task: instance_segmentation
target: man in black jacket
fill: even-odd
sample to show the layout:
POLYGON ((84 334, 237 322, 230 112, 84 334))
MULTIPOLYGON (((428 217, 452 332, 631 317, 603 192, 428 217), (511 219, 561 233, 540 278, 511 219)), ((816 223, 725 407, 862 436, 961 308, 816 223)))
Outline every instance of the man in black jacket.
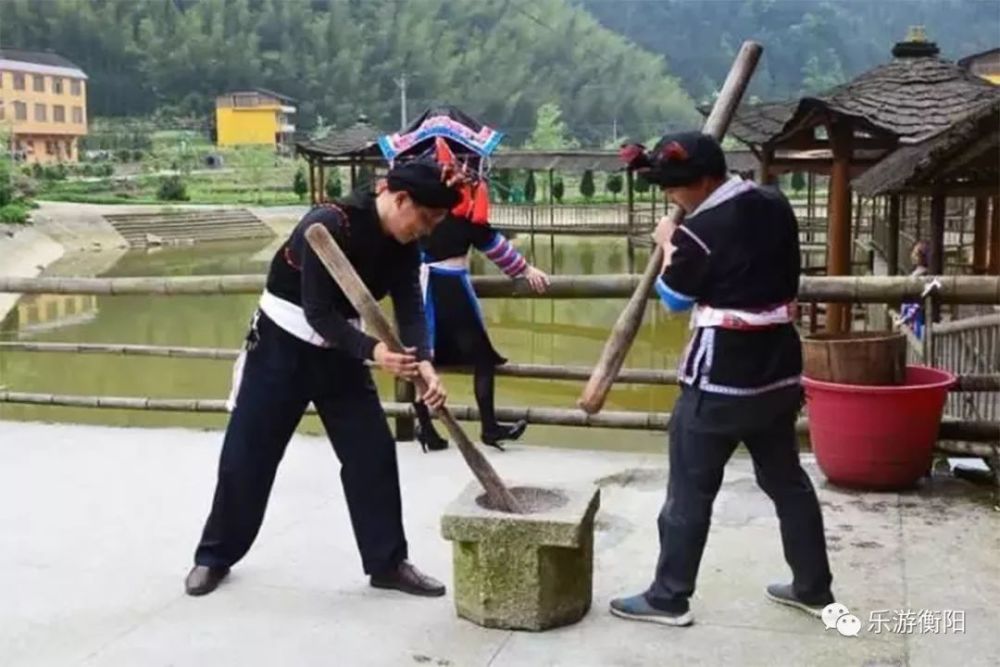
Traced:
POLYGON ((684 224, 675 228, 664 218, 654 235, 665 251, 664 269, 655 286, 665 306, 672 311, 692 310, 692 336, 679 367, 681 390, 669 427, 669 477, 667 497, 659 517, 660 553, 653 583, 644 593, 611 601, 611 612, 619 617, 679 626, 693 623, 689 605, 709 529, 712 507, 723 478, 724 466, 741 441, 751 453, 758 484, 774 502, 779 518, 785 557, 793 573, 793 583, 768 586, 767 598, 818 615, 833 599, 822 517, 815 491, 799 460, 795 423, 801 404, 801 346, 794 324, 800 267, 797 221, 789 204, 779 192, 736 177, 728 179, 724 153, 712 136, 692 132, 664 136, 650 152, 637 145, 624 147, 622 158, 650 182, 662 186, 666 197, 685 212, 684 224))
POLYGON ((459 200, 451 177, 435 161, 418 160, 398 165, 371 190, 357 191, 337 204, 321 204, 307 213, 273 258, 264 291, 237 368, 230 402, 232 413, 225 435, 213 504, 185 584, 189 595, 209 594, 247 552, 259 531, 277 467, 286 447, 308 404, 313 402, 342 466, 341 478, 362 563, 372 586, 426 596, 443 596, 446 587, 409 563, 403 526, 395 445, 366 361, 405 379, 421 376, 429 388, 422 398, 433 410, 445 403, 445 391, 429 360, 426 328, 419 283, 420 257, 416 239, 429 233, 459 200), (390 293, 402 340, 410 349, 399 355, 362 331, 357 314, 304 237, 306 229, 316 222, 327 226, 376 300, 390 293))

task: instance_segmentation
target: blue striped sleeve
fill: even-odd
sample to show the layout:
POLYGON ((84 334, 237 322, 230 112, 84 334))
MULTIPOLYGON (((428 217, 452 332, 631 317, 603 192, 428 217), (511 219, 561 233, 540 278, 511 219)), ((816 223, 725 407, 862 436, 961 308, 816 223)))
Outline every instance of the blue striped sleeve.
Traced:
POLYGON ((655 283, 655 288, 658 295, 665 307, 672 312, 681 312, 691 309, 697 299, 680 293, 674 290, 667 285, 662 276, 659 276, 655 283))

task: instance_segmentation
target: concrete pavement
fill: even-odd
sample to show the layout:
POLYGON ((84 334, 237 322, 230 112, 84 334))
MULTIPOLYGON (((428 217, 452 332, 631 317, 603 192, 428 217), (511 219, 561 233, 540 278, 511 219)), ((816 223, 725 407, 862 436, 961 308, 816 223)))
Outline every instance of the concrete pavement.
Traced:
MULTIPOLYGON (((539 634, 485 630, 455 617, 451 598, 426 600, 370 589, 362 574, 339 484, 337 462, 325 439, 303 436, 294 438, 280 470, 265 523, 254 549, 216 593, 200 599, 185 597, 181 585, 211 499, 221 433, 172 429, 135 429, 0 422, 0 665, 436 665, 440 666, 629 665, 996 665, 1000 650, 1000 523, 986 492, 950 478, 935 479, 916 492, 879 494, 857 493, 827 487, 813 463, 807 464, 823 502, 837 595, 863 623, 860 637, 844 637, 815 619, 764 600, 763 586, 788 577, 772 505, 755 486, 748 458, 732 460, 721 492, 693 606, 697 625, 682 630, 622 621, 606 613, 611 596, 640 591, 647 583, 657 556, 655 518, 664 495, 666 457, 519 446, 505 453, 487 452, 504 478, 517 482, 600 482, 604 489, 595 546, 595 598, 592 610, 580 624, 539 634), (869 615, 880 610, 964 612, 965 632, 872 632, 869 615)), ((424 455, 411 443, 399 447, 406 523, 413 561, 450 583, 450 545, 440 538, 439 515, 471 478, 456 450, 424 455)))

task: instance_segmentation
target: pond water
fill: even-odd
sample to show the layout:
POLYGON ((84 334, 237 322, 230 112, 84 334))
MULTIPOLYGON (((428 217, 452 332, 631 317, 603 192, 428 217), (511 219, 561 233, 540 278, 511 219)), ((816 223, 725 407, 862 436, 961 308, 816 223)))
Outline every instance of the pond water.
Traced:
MULTIPOLYGON (((256 295, 207 296, 24 296, 0 325, 0 339, 11 340, 107 343, 238 348, 257 299, 256 295)), ((229 361, 80 354, 0 351, 0 384, 14 391, 68 394, 170 398, 226 398, 232 367, 229 361)), ((559 300, 485 299, 481 305, 496 348, 515 363, 593 366, 625 299, 559 300)), ((128 252, 104 276, 177 276, 264 273, 277 242, 210 243, 191 247, 128 252)), ((626 240, 614 238, 558 238, 538 236, 533 243, 525 237, 516 242, 540 267, 554 274, 622 273, 645 266, 646 250, 637 249, 632 265, 626 240)), ((71 422, 128 426, 175 426, 223 429, 226 415, 151 412, 0 404, 0 419, 71 422)), ((687 317, 671 315, 651 302, 639 335, 625 364, 628 368, 673 369, 687 337, 687 317)), ((629 451, 662 451, 663 433, 531 425, 524 440, 531 444, 629 451)), ((500 406, 574 407, 583 382, 498 377, 497 402, 500 406)), ((676 388, 623 384, 614 389, 606 405, 607 410, 667 411, 672 406, 676 388)), ((452 404, 474 404, 470 376, 448 374, 446 380, 452 404)), ((383 399, 393 400, 393 381, 388 375, 375 373, 383 399)), ((471 265, 475 273, 495 273, 495 268, 476 254, 471 265)), ((310 416, 300 427, 300 432, 321 433, 319 420, 310 416)), ((467 424, 470 436, 478 438, 478 424, 467 424)))

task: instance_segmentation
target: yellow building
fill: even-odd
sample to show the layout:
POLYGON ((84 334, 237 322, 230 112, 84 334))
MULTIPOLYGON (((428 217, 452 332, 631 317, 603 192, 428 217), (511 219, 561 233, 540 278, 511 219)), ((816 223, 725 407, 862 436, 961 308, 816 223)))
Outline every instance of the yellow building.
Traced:
POLYGON ((1000 85, 1000 48, 995 48, 990 50, 968 56, 959 60, 958 64, 974 74, 991 82, 991 83, 1000 85))
POLYGON ((30 162, 76 161, 78 157, 78 139, 87 134, 86 74, 73 63, 56 54, 12 49, 0 49, 0 124, 10 135, 10 145, 15 157, 30 162))
POLYGON ((291 144, 295 128, 290 118, 296 111, 293 99, 270 90, 258 88, 252 90, 231 92, 216 98, 216 141, 219 146, 252 145, 269 145, 277 147, 291 144))

